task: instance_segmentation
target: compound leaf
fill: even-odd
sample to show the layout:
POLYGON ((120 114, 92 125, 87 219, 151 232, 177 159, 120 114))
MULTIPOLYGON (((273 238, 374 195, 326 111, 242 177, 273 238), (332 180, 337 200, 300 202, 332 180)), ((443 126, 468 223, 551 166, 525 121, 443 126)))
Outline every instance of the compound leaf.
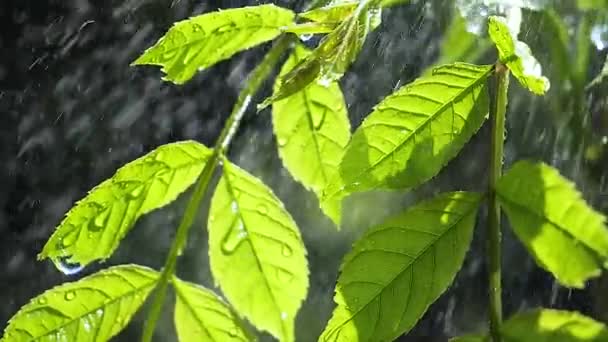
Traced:
POLYGON ((547 309, 537 309, 515 315, 505 322, 502 328, 503 342, 536 342, 540 341, 563 342, 597 342, 608 341, 608 329, 602 324, 590 318, 575 312, 547 309))
POLYGON ((371 229, 358 241, 344 259, 334 299, 337 304, 329 323, 318 341, 391 341, 411 329, 428 308, 450 285, 461 266, 470 243, 481 195, 474 193, 456 192, 441 194, 433 199, 422 202, 378 226, 371 229))
POLYGON ((488 32, 491 39, 496 46, 499 54, 499 58, 502 63, 506 64, 509 69, 522 86, 536 94, 541 95, 545 94, 548 89, 550 84, 548 79, 542 75, 542 70, 540 64, 532 54, 528 45, 521 41, 517 40, 516 36, 512 33, 503 17, 491 16, 489 19, 489 27, 488 32))
POLYGON ((157 282, 158 273, 148 268, 135 265, 122 265, 106 269, 75 282, 63 284, 53 288, 34 298, 20 309, 10 320, 4 332, 3 342, 49 341, 106 341, 113 337, 125 327, 144 301, 157 282))
POLYGON ((211 201, 210 215, 208 220, 210 265, 213 276, 230 302, 239 313, 247 318, 257 327, 270 333, 282 341, 294 341, 294 319, 306 295, 308 287, 308 268, 305 248, 296 224, 272 191, 258 179, 225 160, 223 174, 211 201))
POLYGON ((210 150, 203 145, 193 141, 186 141, 164 145, 149 153, 121 167, 110 179, 106 180, 94 188, 67 213, 65 218, 50 238, 39 255, 39 259, 51 258, 57 267, 65 273, 70 273, 81 268, 95 260, 108 258, 139 217, 153 210, 169 204, 195 181, 211 154, 210 150))
MULTIPOLYGON (((350 193, 376 189, 400 189, 416 186, 436 175, 445 164, 455 156, 469 139, 479 128, 487 116, 489 104, 486 78, 492 73, 492 66, 478 66, 460 63, 436 67, 430 75, 424 76, 403 87, 383 100, 365 120, 355 132, 347 147, 340 165, 340 176, 325 189, 324 202, 333 203, 335 196, 339 199, 350 193)), ((338 223, 340 218, 338 211, 332 218, 338 223)))
POLYGON ((176 294, 176 303, 174 320, 179 341, 207 341, 212 342, 235 341, 250 341, 252 340, 243 327, 236 316, 225 302, 213 292, 201 286, 180 280, 174 276, 173 283, 176 294))
POLYGON ((561 176, 557 170, 543 163, 534 163, 527 161, 519 161, 499 180, 497 188, 498 196, 514 231, 540 266, 551 272, 563 286, 583 288, 586 280, 600 275, 602 268, 608 264, 608 233, 603 216, 589 207, 571 182, 561 176))
POLYGON ((272 5, 260 5, 226 10, 205 14, 175 23, 173 27, 152 47, 147 50, 137 59, 132 64, 137 65, 158 65, 166 75, 163 79, 171 81, 177 84, 182 84, 191 79, 196 72, 228 58, 239 52, 275 38, 281 33, 283 27, 293 24, 295 15, 292 11, 272 5))
MULTIPOLYGON (((311 189, 320 197, 328 182, 338 175, 338 167, 346 146, 350 137, 350 125, 344 99, 338 82, 332 81, 329 85, 325 86, 313 83, 300 91, 284 99, 274 103, 272 114, 274 130, 278 144, 279 154, 285 166, 295 178, 303 184, 306 188, 311 189)), ((303 45, 298 44, 281 70, 281 75, 287 73, 300 61, 306 58, 310 53, 303 45)), ((275 91, 280 86, 275 83, 275 91)))

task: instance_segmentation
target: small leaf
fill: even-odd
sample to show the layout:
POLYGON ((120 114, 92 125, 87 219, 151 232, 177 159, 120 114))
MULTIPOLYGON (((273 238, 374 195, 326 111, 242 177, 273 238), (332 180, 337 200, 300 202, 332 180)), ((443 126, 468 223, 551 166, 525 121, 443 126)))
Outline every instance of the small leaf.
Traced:
MULTIPOLYGON (((294 94, 273 104, 272 118, 280 156, 285 166, 297 181, 302 183, 306 188, 311 189, 320 197, 323 190, 331 179, 337 176, 339 164, 350 136, 350 124, 343 95, 337 82, 333 81, 327 87, 314 83, 294 94)), ((299 43, 281 70, 281 75, 287 73, 300 61, 311 53, 299 43)), ((278 90, 279 84, 275 82, 275 90, 278 90)))
POLYGON ((308 290, 308 268, 304 244, 294 221, 270 189, 259 180, 226 160, 224 160, 224 172, 212 198, 208 224, 209 236, 209 250, 211 270, 213 275, 226 297, 239 313, 245 316, 257 327, 270 333, 282 341, 289 342, 294 340, 294 320, 308 290))
POLYGON ((259 110, 263 109, 272 103, 287 97, 299 91, 316 80, 323 85, 327 85, 333 81, 339 80, 358 55, 364 43, 369 31, 378 21, 380 14, 379 9, 366 10, 365 1, 360 3, 352 14, 345 20, 338 25, 336 29, 323 38, 318 47, 292 70, 280 79, 281 85, 279 90, 275 91, 272 97, 268 98, 259 106, 259 110))
POLYGON ((143 303, 150 292, 154 287, 158 278, 158 273, 146 267, 134 265, 120 265, 103 270, 75 282, 63 284, 55 287, 34 298, 20 309, 10 320, 4 332, 2 342, 45 341, 106 341, 117 334, 127 325, 131 318, 143 303))
POLYGON ((337 304, 332 316, 319 341, 391 341, 413 328, 429 307, 450 285, 461 266, 470 243, 481 195, 475 193, 455 192, 440 195, 433 199, 422 202, 367 232, 344 258, 334 300, 337 304))
POLYGON ((176 294, 176 303, 174 320, 179 341, 208 341, 212 342, 235 341, 250 341, 252 340, 244 329, 236 316, 225 302, 211 291, 201 286, 180 280, 174 276, 173 283, 176 294))
POLYGON ((128 233, 139 217, 155 209, 165 206, 174 200, 195 181, 211 154, 210 150, 197 142, 186 141, 164 145, 149 153, 123 166, 110 178, 94 188, 67 213, 65 218, 50 238, 39 255, 39 259, 51 258, 57 267, 65 273, 71 273, 70 264, 78 269, 96 260, 108 258, 118 246, 123 237, 128 233))
POLYGON ((494 16, 489 17, 489 26, 488 33, 498 49, 500 61, 505 64, 518 80, 520 84, 537 95, 544 95, 548 89, 550 84, 548 79, 542 75, 542 70, 540 64, 533 56, 528 45, 518 40, 514 34, 510 31, 505 18, 494 16))
POLYGON ((503 342, 535 342, 540 341, 563 342, 601 342, 608 341, 608 329, 602 324, 590 318, 575 312, 564 311, 548 309, 536 309, 524 313, 520 313, 515 315, 505 322, 502 328, 503 336, 503 342))
MULTIPOLYGON (((492 66, 477 66, 460 63, 436 67, 430 75, 422 77, 385 98, 364 121, 354 134, 347 148, 340 166, 340 177, 331 183, 325 191, 324 201, 333 201, 335 196, 339 199, 350 193, 378 189, 401 189, 416 186, 436 175, 460 150, 481 125, 487 116, 489 104, 486 78, 492 73, 492 66)), ((339 222, 339 216, 332 218, 339 222)))
POLYGON ((497 194, 515 233, 534 257, 539 265, 552 273, 563 286, 583 288, 587 279, 599 276, 602 268, 608 264, 608 232, 605 225, 605 218, 588 206, 572 183, 561 176, 557 170, 543 163, 534 163, 526 161, 519 161, 498 181, 497 194))
POLYGON ((295 14, 290 10, 272 5, 261 5, 220 11, 201 15, 176 23, 155 45, 144 52, 133 64, 138 65, 158 65, 166 75, 163 79, 171 81, 177 84, 182 84, 191 79, 196 72, 204 69, 218 62, 229 58, 239 52, 275 38, 281 33, 283 27, 293 24, 295 14))

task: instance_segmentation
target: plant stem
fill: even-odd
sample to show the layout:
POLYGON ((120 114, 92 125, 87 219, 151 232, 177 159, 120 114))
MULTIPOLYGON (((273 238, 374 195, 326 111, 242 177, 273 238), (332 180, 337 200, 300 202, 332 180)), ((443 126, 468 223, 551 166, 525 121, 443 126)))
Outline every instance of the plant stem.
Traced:
POLYGON ((261 62, 250 74, 246 84, 239 94, 236 103, 217 140, 212 154, 198 178, 194 189, 177 230, 176 236, 173 241, 159 280, 156 286, 151 309, 146 320, 142 337, 142 342, 151 342, 156 325, 161 314, 169 282, 175 272, 177 260, 186 243, 189 231, 198 212, 202 198, 206 192, 211 179, 222 156, 229 146, 251 101, 252 96, 256 93, 274 68, 282 54, 288 47, 293 38, 289 35, 280 37, 261 62))
POLYGON ((496 192, 496 185, 502 174, 503 154, 508 83, 509 79, 509 71, 506 66, 498 61, 495 68, 495 86, 490 118, 492 127, 491 134, 491 145, 490 170, 488 192, 488 231, 487 248, 489 268, 489 304, 490 334, 493 342, 501 342, 500 332, 502 323, 502 309, 501 260, 501 211, 496 192))

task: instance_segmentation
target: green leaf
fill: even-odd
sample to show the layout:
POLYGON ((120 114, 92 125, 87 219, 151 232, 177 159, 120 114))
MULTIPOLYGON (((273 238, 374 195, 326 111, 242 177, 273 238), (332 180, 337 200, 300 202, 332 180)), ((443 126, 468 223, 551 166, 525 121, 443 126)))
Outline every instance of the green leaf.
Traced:
POLYGON ((358 55, 364 43, 368 33, 374 24, 378 22, 380 15, 379 9, 366 10, 370 0, 365 0, 360 2, 354 12, 345 20, 338 25, 336 29, 323 38, 318 47, 292 70, 280 78, 280 87, 273 95, 258 106, 259 111, 272 103, 287 97, 301 90, 312 82, 316 81, 323 85, 327 85, 341 78, 348 68, 354 61, 358 55))
POLYGON ((333 2, 325 6, 301 13, 299 16, 310 21, 324 23, 340 23, 345 20, 354 13, 360 1, 340 1, 338 2, 333 2))
POLYGON ((96 260, 108 258, 118 246, 123 237, 128 233, 139 217, 155 209, 165 206, 174 200, 195 181, 211 154, 210 150, 203 145, 193 141, 186 141, 164 145, 149 153, 121 167, 110 179, 106 180, 94 188, 67 213, 65 218, 50 238, 39 255, 39 259, 51 258, 57 267, 66 273, 70 272, 69 265, 84 266, 96 260))
POLYGON ((549 88, 550 83, 548 79, 542 75, 542 70, 539 63, 532 54, 528 45, 521 41, 517 40, 516 36, 510 31, 505 18, 494 16, 489 17, 489 27, 488 32, 498 51, 500 61, 506 65, 522 86, 536 94, 543 95, 549 88))
POLYGON ((176 23, 155 45, 144 52, 139 58, 134 61, 132 65, 158 65, 166 75, 163 79, 178 84, 182 84, 192 78, 196 72, 211 66, 218 62, 229 58, 239 52, 275 38, 282 32, 282 28, 293 23, 295 15, 292 11, 272 5, 261 5, 220 11, 201 15, 176 23))
POLYGON ((4 332, 2 342, 51 341, 106 341, 117 334, 127 325, 131 318, 143 303, 150 292, 154 287, 158 278, 158 273, 146 267, 134 265, 120 265, 103 270, 75 282, 62 284, 53 288, 34 298, 20 309, 10 320, 4 332))
POLYGON ((224 165, 224 172, 212 198, 208 224, 209 236, 209 250, 211 270, 213 275, 226 297, 240 314, 245 316, 257 327, 270 333, 282 341, 288 342, 294 340, 294 319, 307 293, 308 285, 308 268, 305 248, 296 224, 272 191, 258 179, 225 160, 224 165))
POLYGON ((577 3, 579 9, 584 10, 602 10, 608 9, 608 1, 604 0, 578 0, 577 3))
MULTIPOLYGON (((319 198, 328 182, 339 174, 338 167, 344 153, 344 149, 350 138, 350 124, 343 95, 337 82, 333 81, 327 87, 314 83, 294 94, 273 104, 273 125, 278 144, 279 154, 285 166, 295 178, 307 188, 313 190, 319 198)), ((311 53, 299 43, 281 70, 281 75, 285 74, 311 53)), ((279 89, 279 84, 275 83, 275 91, 279 89)))
POLYGON ((583 288, 587 279, 599 276, 602 268, 608 264, 608 232, 605 225, 605 218, 588 206, 572 183, 561 176, 557 170, 543 163, 534 163, 527 161, 519 161, 499 180, 497 191, 499 198, 514 231, 540 266, 551 272, 561 284, 570 287, 583 288))
POLYGON ((466 21, 456 9, 449 26, 446 30, 445 35, 441 44, 441 54, 436 64, 440 65, 452 63, 460 61, 461 62, 474 63, 486 52, 490 45, 490 41, 468 31, 466 21))
POLYGON ((406 4, 410 2, 410 0, 380 0, 379 3, 380 7, 385 8, 400 5, 406 4))
POLYGON ((252 340, 240 323, 238 318, 224 301, 211 291, 201 286, 180 280, 174 276, 173 283, 176 294, 176 303, 174 320, 179 341, 208 341, 212 342, 235 341, 250 341, 252 340))
MULTIPOLYGON (((421 77, 412 83, 403 87, 383 100, 365 120, 355 132, 347 148, 340 166, 340 177, 331 183, 325 191, 324 202, 342 198, 350 193, 378 189, 402 189, 419 185, 436 175, 460 150, 481 125, 487 116, 489 106, 488 101, 487 79, 492 71, 492 66, 477 66, 461 63, 436 67, 430 75, 421 77)), ((339 212, 332 219, 339 222, 339 212)))
POLYGON ((480 335, 464 335, 466 336, 457 337, 450 339, 449 342, 489 342, 489 340, 486 336, 480 335))
POLYGON ((540 341, 563 342, 599 342, 608 341, 608 329, 602 324, 590 318, 575 312, 564 311, 548 309, 536 309, 524 313, 520 313, 515 315, 505 322, 502 329, 504 342, 536 342, 540 341))
POLYGON ((471 240, 477 211, 482 196, 476 193, 456 192, 441 194, 433 199, 422 202, 366 232, 345 257, 336 288, 335 301, 337 305, 329 322, 319 341, 391 341, 412 328, 430 306, 451 284, 463 261, 471 240))

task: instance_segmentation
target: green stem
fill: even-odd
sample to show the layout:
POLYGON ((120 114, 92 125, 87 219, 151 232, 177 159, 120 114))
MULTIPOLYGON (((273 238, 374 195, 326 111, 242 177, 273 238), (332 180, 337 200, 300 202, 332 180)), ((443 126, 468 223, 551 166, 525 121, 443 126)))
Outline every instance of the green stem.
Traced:
POLYGON ((191 227, 198 211, 203 196, 206 192, 211 179, 222 156, 229 146, 232 139, 237 130, 253 96, 268 77, 284 51, 288 48, 293 39, 291 35, 280 37, 258 66, 252 71, 244 88, 240 92, 236 103, 217 140, 212 155, 199 176, 178 228, 159 280, 156 286, 151 308, 146 321, 142 337, 142 342, 151 342, 157 322, 160 317, 165 299, 169 281, 175 273, 177 259, 185 245, 191 227))
POLYGON ((501 260, 501 211, 496 192, 496 185, 502 174, 506 108, 507 104, 507 94, 509 79, 509 71, 503 63, 497 62, 494 76, 495 84, 492 109, 490 117, 492 126, 491 135, 491 146, 490 169, 488 192, 488 231, 487 248, 489 268, 489 304, 490 334, 494 342, 501 342, 500 332, 502 323, 502 309, 501 260))

